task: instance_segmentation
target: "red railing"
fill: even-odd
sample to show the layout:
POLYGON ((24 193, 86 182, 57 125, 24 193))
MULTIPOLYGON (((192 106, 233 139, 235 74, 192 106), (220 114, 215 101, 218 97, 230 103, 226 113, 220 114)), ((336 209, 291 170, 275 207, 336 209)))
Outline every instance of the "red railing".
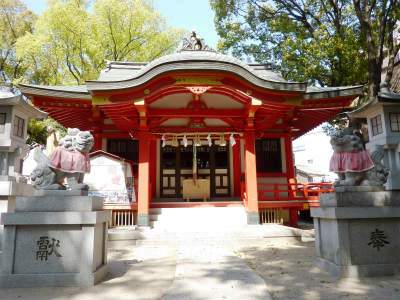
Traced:
POLYGON ((322 193, 326 193, 333 192, 333 187, 332 183, 294 183, 282 184, 276 183, 272 184, 266 183, 258 183, 258 201, 277 201, 300 200, 318 200, 322 193))
MULTIPOLYGON (((258 183, 258 202, 277 201, 302 201, 310 206, 319 206, 319 199, 321 194, 333 192, 333 183, 329 182, 329 183, 264 183, 258 183)), ((247 207, 247 199, 246 190, 244 182, 241 182, 241 195, 244 206, 247 207)))

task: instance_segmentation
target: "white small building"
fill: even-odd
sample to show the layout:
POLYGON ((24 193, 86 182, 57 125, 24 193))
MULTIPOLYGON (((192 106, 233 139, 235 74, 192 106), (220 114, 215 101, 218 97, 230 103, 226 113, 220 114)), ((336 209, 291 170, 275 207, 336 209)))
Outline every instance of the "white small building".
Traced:
POLYGON ((136 198, 132 168, 134 163, 115 155, 100 150, 90 153, 90 160, 91 168, 90 173, 85 175, 84 182, 89 185, 89 195, 104 197, 105 203, 120 203, 127 204, 131 202, 136 202, 136 198))
POLYGON ((293 149, 297 174, 297 178, 299 182, 309 181, 310 182, 333 181, 337 178, 336 174, 329 171, 329 164, 333 151, 330 141, 330 137, 323 131, 323 125, 320 125, 302 136, 293 141, 293 149))

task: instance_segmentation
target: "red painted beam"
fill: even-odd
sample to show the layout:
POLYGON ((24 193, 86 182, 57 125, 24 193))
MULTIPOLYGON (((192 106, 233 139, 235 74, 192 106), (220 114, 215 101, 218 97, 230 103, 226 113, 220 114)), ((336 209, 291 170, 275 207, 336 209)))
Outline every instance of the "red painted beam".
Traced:
POLYGON ((187 117, 209 117, 213 118, 218 117, 230 117, 234 118, 241 117, 246 117, 246 111, 241 109, 203 109, 199 110, 183 108, 177 109, 154 109, 148 108, 148 117, 174 117, 178 118, 187 117))
POLYGON ((286 201, 259 201, 258 203, 258 207, 261 208, 290 208, 303 209, 305 205, 308 205, 308 201, 306 200, 302 201, 296 200, 288 200, 286 201))

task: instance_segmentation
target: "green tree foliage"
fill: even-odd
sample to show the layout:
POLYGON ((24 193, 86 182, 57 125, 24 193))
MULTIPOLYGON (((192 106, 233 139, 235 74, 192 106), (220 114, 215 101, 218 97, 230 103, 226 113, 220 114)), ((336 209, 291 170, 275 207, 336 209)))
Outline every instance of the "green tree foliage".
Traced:
POLYGON ((50 0, 48 9, 40 16, 35 24, 33 32, 29 32, 17 40, 17 57, 23 60, 24 65, 31 72, 24 75, 24 81, 53 85, 62 84, 82 84, 87 80, 96 79, 100 71, 104 66, 104 60, 115 60, 146 61, 171 52, 176 48, 183 33, 181 30, 168 27, 163 19, 147 0, 97 0, 92 2, 81 0, 50 0))
MULTIPOLYGON (((169 27, 161 16, 152 6, 150 0, 49 0, 47 10, 41 15, 37 17, 24 6, 20 0, 0 0, 0 72, 15 83, 24 82, 47 85, 56 85, 83 84, 85 80, 96 79, 101 71, 105 66, 105 60, 149 61, 175 50, 183 34, 182 30, 169 27)), ((51 126, 63 132, 64 128, 50 118, 43 121, 32 120, 28 127, 29 138, 28 143, 44 143, 48 134, 47 127, 51 126)), ((5 77, 0 82, 7 81, 5 77)))
POLYGON ((66 129, 52 118, 48 117, 47 119, 41 120, 31 119, 28 125, 28 136, 27 143, 31 145, 35 143, 39 144, 46 145, 46 141, 49 133, 49 128, 51 128, 59 132, 61 137, 65 136, 66 132, 66 129))
POLYGON ((22 36, 27 32, 32 32, 33 28, 33 24, 35 20, 35 16, 32 12, 28 10, 22 2, 18 0, 0 0, 0 75, 4 78, 0 78, 0 82, 4 82, 10 79, 20 78, 26 70, 26 67, 23 67, 22 60, 21 58, 17 58, 15 46, 18 38, 22 36))
MULTIPOLYGON (((286 79, 300 81, 310 80, 322 86, 354 85, 358 84, 371 83, 371 75, 372 69, 370 64, 369 55, 372 50, 368 43, 367 28, 369 28, 377 51, 392 39, 388 26, 382 25, 397 19, 393 12, 398 5, 398 0, 389 0, 377 1, 361 0, 361 8, 357 13, 355 3, 360 1, 341 0, 209 0, 216 14, 215 21, 216 27, 220 37, 219 48, 225 51, 230 51, 235 55, 241 57, 248 56, 258 62, 272 61, 279 66, 286 79), (366 25, 360 26, 360 18, 366 17, 366 25)), ((374 62, 381 63, 380 57, 374 62)), ((376 96, 376 88, 371 95, 376 96)))

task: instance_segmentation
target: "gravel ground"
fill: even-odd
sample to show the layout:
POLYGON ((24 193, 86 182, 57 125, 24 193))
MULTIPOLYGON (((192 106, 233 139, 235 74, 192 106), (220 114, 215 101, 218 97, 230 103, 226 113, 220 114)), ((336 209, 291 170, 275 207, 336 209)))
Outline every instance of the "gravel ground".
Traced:
POLYGON ((236 245, 235 252, 238 256, 246 261, 248 265, 260 275, 266 282, 268 291, 274 300, 338 300, 342 299, 351 300, 400 300, 400 276, 390 277, 384 277, 366 278, 358 280, 352 279, 337 280, 314 265, 315 252, 314 247, 314 243, 297 243, 281 241, 278 239, 272 239, 248 245, 236 245))

